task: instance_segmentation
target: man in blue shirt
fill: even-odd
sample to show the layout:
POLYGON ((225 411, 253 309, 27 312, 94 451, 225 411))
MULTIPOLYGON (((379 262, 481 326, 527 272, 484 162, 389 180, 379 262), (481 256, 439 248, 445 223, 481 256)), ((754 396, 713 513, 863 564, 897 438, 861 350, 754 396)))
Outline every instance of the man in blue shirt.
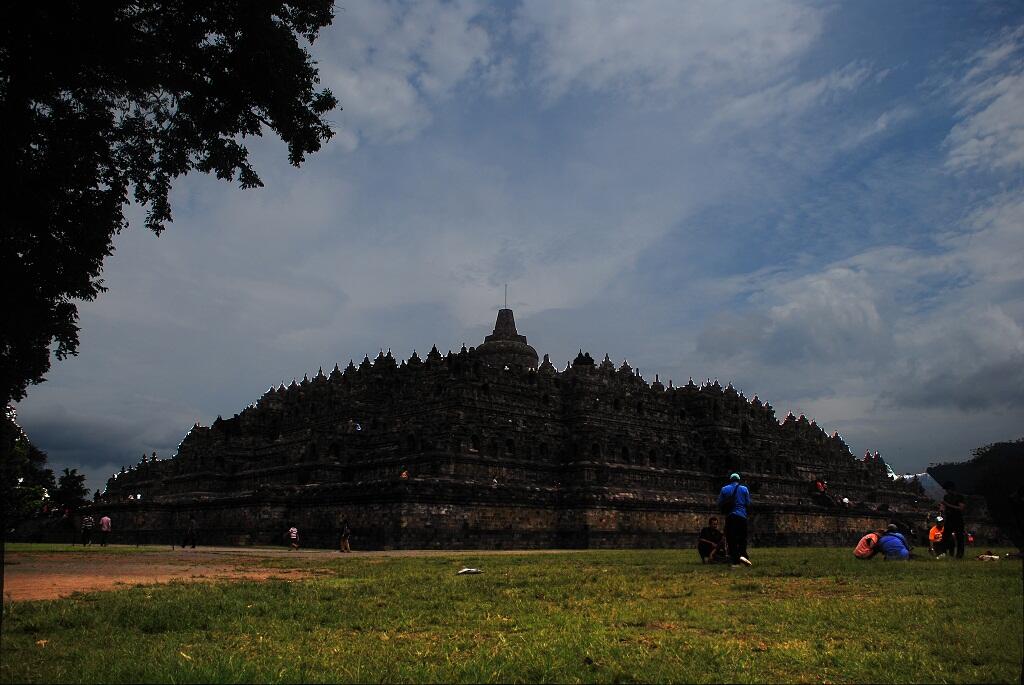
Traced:
POLYGON ((903 535, 898 532, 898 527, 894 524, 889 524, 886 531, 879 539, 876 545, 876 549, 884 555, 885 560, 908 560, 910 556, 909 545, 903 535))
POLYGON ((740 484, 741 477, 737 472, 730 475, 730 483, 723 486, 718 498, 718 505, 722 513, 726 513, 725 534, 729 553, 734 567, 743 564, 747 566, 752 566, 752 562, 747 558, 747 522, 748 508, 750 504, 750 495, 747 487, 740 484))

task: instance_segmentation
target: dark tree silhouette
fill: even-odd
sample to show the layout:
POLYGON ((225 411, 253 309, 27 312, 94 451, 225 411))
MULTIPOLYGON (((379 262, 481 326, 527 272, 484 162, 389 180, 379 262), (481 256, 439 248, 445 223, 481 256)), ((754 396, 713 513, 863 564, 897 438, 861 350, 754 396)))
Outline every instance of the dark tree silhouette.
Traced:
POLYGON ((964 462, 939 464, 928 467, 927 472, 940 482, 953 481, 961 493, 984 497, 990 515, 1000 529, 1019 549, 1024 550, 1024 437, 1016 440, 994 443, 972 450, 973 459, 964 462))
POLYGON ((56 504, 62 507, 67 507, 73 511, 87 504, 88 500, 89 489, 85 487, 85 475, 77 473, 77 469, 64 468, 57 480, 57 488, 53 497, 56 504))
POLYGON ((101 2, 17 2, 5 6, 0 29, 0 146, 4 175, 0 235, 0 406, 24 397, 28 385, 41 382, 50 365, 51 346, 58 360, 78 352, 77 300, 92 300, 104 289, 100 277, 104 258, 112 253, 113 236, 127 226, 123 211, 131 196, 146 209, 146 226, 158 235, 172 219, 168 195, 174 178, 195 170, 251 188, 263 185, 249 162, 244 139, 270 130, 287 143, 289 161, 297 166, 333 134, 324 116, 338 104, 329 90, 317 90, 318 71, 306 48, 333 19, 332 0, 244 2, 213 0, 198 3, 112 0, 101 2))
MULTIPOLYGON (((23 430, 17 423, 17 417, 13 406, 5 405, 0 421, 0 569, 5 562, 6 535, 12 525, 38 512, 50 498, 55 490, 53 471, 46 466, 47 455, 32 444, 23 430)), ((3 590, 3 575, 0 571, 0 597, 4 597, 3 590)))
POLYGON ((33 445, 16 421, 16 411, 8 405, 0 419, 0 454, 4 455, 0 462, 0 505, 4 530, 13 523, 38 513, 55 490, 54 472, 47 467, 47 455, 33 445))

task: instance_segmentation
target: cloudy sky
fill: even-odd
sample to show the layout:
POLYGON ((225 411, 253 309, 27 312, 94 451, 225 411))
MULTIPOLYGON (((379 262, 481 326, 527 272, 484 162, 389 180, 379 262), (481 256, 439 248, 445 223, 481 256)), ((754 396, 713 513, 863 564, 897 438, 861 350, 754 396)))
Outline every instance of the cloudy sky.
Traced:
POLYGON ((561 367, 579 348, 629 361, 650 380, 717 378, 774 404, 780 418, 791 410, 843 435, 856 453, 877 448, 898 471, 921 471, 929 462, 965 458, 974 446, 1024 436, 1024 10, 1017 2, 579 2, 346 2, 314 48, 323 79, 345 108, 331 115, 337 137, 299 170, 287 165, 283 145, 267 138, 250 146, 266 188, 246 191, 198 175, 179 180, 173 194, 175 223, 158 239, 136 222, 118 238, 103 273, 109 292, 81 308, 81 354, 62 363, 18 407, 20 422, 57 468, 78 467, 94 487, 145 451, 170 456, 192 423, 233 415, 278 383, 391 347, 398 355, 477 344, 490 329, 507 281, 520 332, 561 367))

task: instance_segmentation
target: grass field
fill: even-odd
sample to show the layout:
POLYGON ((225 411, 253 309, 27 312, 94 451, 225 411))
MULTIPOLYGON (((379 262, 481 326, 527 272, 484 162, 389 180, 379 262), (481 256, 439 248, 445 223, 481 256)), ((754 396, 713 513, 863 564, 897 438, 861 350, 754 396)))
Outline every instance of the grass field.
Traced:
POLYGON ((1020 682, 1024 627, 1021 562, 856 561, 847 549, 788 549, 753 549, 755 568, 702 567, 693 551, 591 551, 553 555, 374 557, 273 558, 262 562, 277 568, 305 568, 315 574, 307 580, 205 584, 177 583, 79 595, 65 600, 5 603, 0 668, 3 682, 631 682, 636 681, 733 682, 1020 682), (485 569, 482 575, 455 576, 464 564, 485 569))
POLYGON ((6 543, 5 550, 9 553, 41 553, 52 554, 57 553, 80 554, 122 554, 131 555, 145 553, 152 553, 168 548, 155 546, 136 547, 117 545, 102 547, 98 544, 94 544, 87 547, 77 544, 53 543, 6 543))

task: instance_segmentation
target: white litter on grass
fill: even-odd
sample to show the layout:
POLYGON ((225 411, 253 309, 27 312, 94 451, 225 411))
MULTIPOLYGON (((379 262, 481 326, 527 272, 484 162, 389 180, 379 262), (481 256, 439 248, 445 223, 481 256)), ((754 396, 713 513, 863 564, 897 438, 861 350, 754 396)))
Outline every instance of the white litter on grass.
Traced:
POLYGON ((474 568, 470 568, 466 567, 457 572, 457 576, 458 575, 480 574, 484 572, 480 569, 474 568))

